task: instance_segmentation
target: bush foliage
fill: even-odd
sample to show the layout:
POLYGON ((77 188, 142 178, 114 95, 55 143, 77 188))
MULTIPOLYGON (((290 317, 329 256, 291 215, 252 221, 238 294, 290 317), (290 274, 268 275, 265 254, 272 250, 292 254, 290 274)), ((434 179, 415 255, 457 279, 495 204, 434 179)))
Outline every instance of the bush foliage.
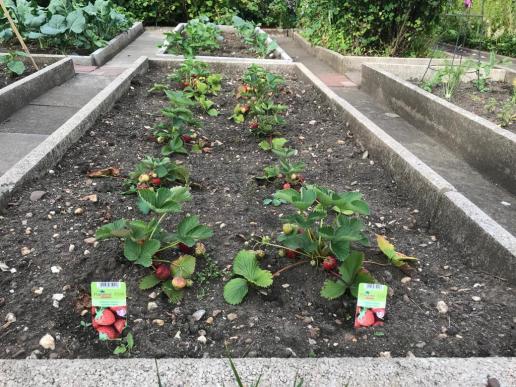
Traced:
POLYGON ((298 12, 298 23, 305 37, 313 43, 321 45, 345 54, 362 55, 422 55, 432 43, 432 38, 446 4, 447 0, 429 0, 424 2, 416 0, 301 0, 298 12))
POLYGON ((297 0, 181 0, 116 0, 116 3, 124 7, 138 19, 144 20, 147 25, 174 25, 202 15, 208 16, 212 20, 219 23, 231 24, 232 17, 237 14, 246 19, 268 26, 293 27, 295 22, 295 11, 297 4, 297 0))

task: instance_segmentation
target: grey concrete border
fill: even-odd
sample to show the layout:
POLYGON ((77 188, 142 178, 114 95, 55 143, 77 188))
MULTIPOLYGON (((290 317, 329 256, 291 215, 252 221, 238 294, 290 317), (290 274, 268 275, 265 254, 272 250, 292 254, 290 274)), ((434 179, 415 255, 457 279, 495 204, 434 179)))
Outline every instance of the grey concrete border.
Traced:
POLYGON ((38 97, 52 88, 58 86, 74 77, 75 72, 72 60, 65 58, 17 81, 1 89, 0 90, 0 122, 4 121, 16 111, 29 103, 33 99, 38 97))
MULTIPOLYGON (((324 386, 330 387, 345 386, 369 387, 420 386, 424 387, 450 385, 460 387, 485 386, 488 378, 495 378, 501 386, 511 386, 516 384, 516 360, 512 358, 353 358, 346 357, 310 359, 258 358, 234 359, 235 365, 244 385, 250 385, 260 379, 260 386, 293 386, 295 380, 303 380, 303 387, 313 387, 324 386)), ((91 359, 65 360, 0 360, 0 382, 3 381, 2 387, 51 386, 75 386, 79 387, 114 386, 154 387, 163 386, 235 386, 236 382, 227 359, 179 359, 91 359)))
MULTIPOLYGON (((363 64, 362 69, 362 81, 361 88, 382 104, 386 105, 402 117, 430 135, 444 142, 456 153, 461 155, 466 161, 516 195, 516 134, 502 128, 488 120, 466 110, 415 85, 388 71, 398 67, 393 71, 403 72, 407 69, 405 65, 363 64)), ((426 66, 419 66, 420 78, 425 71, 426 66)), ((500 79, 504 79, 505 74, 501 74, 500 79)))
POLYGON ((300 76, 313 83, 328 100, 333 105, 342 113, 346 127, 350 128, 369 151, 392 175, 404 188, 406 193, 417 203, 430 224, 446 232, 442 233, 459 245, 465 252, 471 265, 496 274, 504 273, 505 277, 512 282, 516 282, 516 238, 460 193, 447 181, 345 100, 342 99, 302 64, 296 63, 300 76), (486 265, 486 257, 489 257, 490 265, 486 265))
POLYGON ((143 22, 135 22, 132 27, 118 35, 114 38, 108 42, 108 44, 104 47, 100 48, 91 54, 90 55, 93 65, 100 67, 106 63, 122 50, 126 47, 140 35, 144 32, 143 22))
POLYGON ((144 29, 142 22, 136 22, 128 30, 124 31, 109 41, 107 45, 98 49, 89 55, 85 56, 73 55, 34 54, 32 54, 38 64, 41 63, 51 63, 66 57, 72 59, 74 64, 85 66, 102 66, 117 54, 125 48, 141 34, 143 33, 144 29))
MULTIPOLYGON (((214 59, 219 61, 234 62, 239 62, 243 60, 248 61, 253 61, 257 64, 264 60, 269 61, 276 61, 279 63, 286 63, 293 62, 292 58, 278 45, 278 47, 275 51, 276 58, 270 59, 262 59, 246 58, 230 57, 208 56, 196 56, 196 59, 201 60, 214 59)), ((167 47, 164 43, 156 55, 159 57, 175 59, 184 59, 184 55, 179 55, 167 54, 166 51, 167 47)), ((181 32, 185 27, 187 23, 179 23, 171 32, 181 32)), ((235 31, 234 27, 227 25, 219 25, 219 28, 223 31, 235 31)), ((256 27, 256 30, 260 33, 264 33, 268 35, 267 33, 259 27, 256 27)), ((266 43, 270 44, 272 39, 269 35, 266 43)))
POLYGON ((136 61, 67 121, 26 156, 0 177, 0 206, 4 206, 13 192, 25 182, 38 176, 41 171, 52 166, 61 158, 68 148, 82 136, 94 123, 100 115, 110 110, 115 103, 128 89, 131 81, 134 77, 148 68, 148 61, 146 57, 140 57, 136 61))

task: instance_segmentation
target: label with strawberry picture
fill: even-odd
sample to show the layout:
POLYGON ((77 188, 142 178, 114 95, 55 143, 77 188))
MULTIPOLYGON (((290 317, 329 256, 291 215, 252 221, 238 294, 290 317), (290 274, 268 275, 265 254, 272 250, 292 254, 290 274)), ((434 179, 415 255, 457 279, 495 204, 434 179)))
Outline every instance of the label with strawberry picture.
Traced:
POLYGON ((360 283, 359 285, 354 327, 359 328, 375 326, 383 326, 386 313, 386 304, 388 289, 387 285, 377 284, 360 283))
POLYGON ((126 284, 123 282, 91 282, 91 288, 92 310, 92 326, 99 334, 99 340, 113 340, 118 339, 126 327, 127 315, 127 309, 126 284))

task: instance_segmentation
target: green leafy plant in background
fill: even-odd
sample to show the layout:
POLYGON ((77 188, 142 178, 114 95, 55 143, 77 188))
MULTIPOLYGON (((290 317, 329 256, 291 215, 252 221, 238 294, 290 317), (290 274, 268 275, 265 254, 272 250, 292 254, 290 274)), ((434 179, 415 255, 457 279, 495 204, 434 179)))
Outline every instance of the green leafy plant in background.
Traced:
POLYGON ((268 56, 274 52, 278 47, 277 41, 272 40, 268 43, 269 36, 267 33, 258 31, 258 26, 253 23, 249 21, 244 20, 238 16, 234 16, 232 21, 234 26, 238 33, 246 44, 251 45, 254 50, 260 57, 264 58, 268 56))
MULTIPOLYGON (((6 5, 24 38, 36 41, 41 48, 54 48, 65 53, 70 50, 77 49, 90 51, 106 45, 108 41, 131 25, 132 20, 126 16, 124 12, 116 7, 110 0, 96 0, 92 2, 85 2, 66 0, 51 0, 47 7, 36 6, 33 2, 25 0, 7 0, 6 5)), ((0 42, 7 42, 13 38, 13 33, 5 17, 0 19, 0 42)))
POLYGON ((230 304, 235 305, 241 303, 249 291, 249 286, 255 286, 261 288, 266 288, 271 286, 273 282, 273 277, 271 272, 260 268, 256 254, 256 252, 251 250, 242 250, 237 255, 234 260, 232 267, 233 274, 235 277, 225 284, 223 293, 225 301, 230 304))
POLYGON ((165 45, 167 52, 174 54, 181 54, 189 57, 193 57, 202 51, 212 51, 220 47, 219 43, 223 38, 216 24, 209 21, 208 17, 202 16, 188 22, 182 31, 178 32, 165 32, 165 45))
POLYGON ((470 60, 466 60, 460 63, 454 63, 446 59, 444 66, 440 67, 434 74, 431 79, 423 82, 421 86, 426 91, 432 92, 435 87, 439 85, 443 87, 443 97, 449 100, 451 100, 457 88, 463 80, 464 76, 471 70, 475 68, 474 62, 470 60))
POLYGON ((12 51, 0 56, 0 64, 3 64, 11 75, 18 76, 22 75, 26 71, 26 67, 23 60, 28 55, 24 52, 20 51, 12 51))

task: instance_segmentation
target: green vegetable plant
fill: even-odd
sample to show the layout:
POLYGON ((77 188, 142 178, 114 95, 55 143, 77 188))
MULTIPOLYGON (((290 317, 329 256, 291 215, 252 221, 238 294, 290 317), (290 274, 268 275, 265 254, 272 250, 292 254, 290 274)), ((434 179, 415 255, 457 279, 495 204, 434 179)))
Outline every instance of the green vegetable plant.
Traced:
POLYGON ((500 124, 501 127, 506 127, 510 125, 515 121, 516 121, 516 102, 512 100, 514 99, 510 99, 504 103, 501 108, 500 112, 498 113, 498 117, 500 124))
POLYGON ((165 187, 174 184, 187 184, 189 180, 189 173, 185 166, 184 166, 172 161, 167 157, 160 159, 148 156, 137 164, 134 171, 130 173, 125 183, 128 188, 128 193, 135 193, 139 190, 144 189, 149 189, 153 190, 159 187, 165 187))
MULTIPOLYGON (((106 45, 108 41, 129 27, 133 21, 109 0, 96 0, 92 2, 84 2, 64 0, 50 0, 47 7, 37 6, 35 2, 24 0, 7 1, 6 5, 17 25, 23 37, 28 40, 34 40, 38 42, 41 48, 56 48, 63 52, 73 49, 93 50, 106 45)), ((0 42, 13 39, 13 33, 9 24, 6 19, 0 17, 0 42)))
POLYGON ((283 188, 289 188, 298 186, 304 183, 304 178, 301 174, 305 168, 305 164, 302 162, 294 162, 290 161, 290 157, 284 154, 280 156, 278 164, 265 167, 264 170, 264 175, 255 177, 257 179, 270 181, 276 179, 284 179, 283 188))
POLYGON ((486 92, 489 90, 488 85, 488 81, 492 70, 496 64, 496 56, 495 52, 490 52, 489 62, 486 63, 482 62, 476 62, 475 69, 477 73, 477 79, 472 81, 477 90, 481 92, 486 92))
POLYGON ((233 16, 233 25, 241 37, 245 44, 251 45, 252 47, 259 57, 265 58, 274 52, 279 47, 276 41, 272 40, 268 43, 269 35, 263 31, 259 31, 259 27, 252 22, 244 20, 238 16, 233 16))
POLYGON ((187 23, 183 30, 179 32, 169 32, 165 33, 165 41, 164 45, 169 53, 178 54, 182 54, 188 57, 196 56, 200 51, 213 51, 219 48, 220 46, 219 42, 223 39, 218 27, 205 16, 202 16, 191 20, 187 23))
POLYGON ((27 53, 20 51, 12 51, 0 56, 0 64, 5 65, 9 73, 14 76, 18 76, 22 75, 25 71, 26 67, 23 61, 23 58, 27 57, 27 53))
POLYGON ((223 293, 225 301, 230 304, 235 305, 241 303, 248 293, 250 286, 261 288, 266 288, 271 286, 273 282, 273 276, 271 272, 260 268, 256 254, 256 251, 248 250, 241 250, 235 257, 232 267, 234 278, 225 284, 223 293))
POLYGON ((465 74, 474 68, 474 64, 471 60, 467 60, 459 64, 455 64, 445 60, 445 65, 441 68, 437 70, 431 79, 422 83, 422 88, 427 91, 432 92, 433 88, 438 85, 442 85, 445 99, 451 100, 456 89, 460 84, 465 74))
POLYGON ((143 214, 155 214, 149 221, 120 219, 112 223, 100 227, 96 232, 96 239, 100 241, 108 239, 119 239, 123 244, 123 255, 128 261, 140 266, 154 269, 154 273, 144 277, 140 283, 140 289, 149 289, 160 284, 163 292, 169 297, 170 301, 176 303, 183 297, 183 289, 192 284, 188 280, 195 271, 195 257, 189 254, 197 250, 204 255, 205 249, 199 242, 211 237, 213 233, 210 228, 200 223, 197 216, 185 216, 178 224, 175 232, 169 232, 163 226, 164 221, 172 214, 180 212, 184 202, 191 200, 191 195, 187 187, 178 186, 171 188, 160 188, 156 190, 144 189, 138 191, 139 200, 138 207, 143 214), (185 254, 174 260, 164 259, 160 256, 173 249, 177 249, 185 254))
POLYGON ((170 79, 181 84, 183 88, 183 92, 185 96, 196 101, 203 110, 210 116, 216 116, 220 113, 214 108, 214 102, 208 99, 209 96, 216 95, 220 92, 222 76, 219 74, 211 74, 207 64, 193 59, 186 59, 180 66, 177 71, 169 76, 170 79))
POLYGON ((118 339, 119 343, 115 349, 114 348, 113 354, 117 355, 130 354, 131 351, 134 347, 134 338, 132 333, 128 333, 124 338, 118 339))
POLYGON ((300 259, 314 266, 322 266, 330 276, 338 278, 337 281, 326 281, 321 292, 322 296, 329 299, 337 298, 348 291, 355 296, 357 287, 360 282, 370 282, 374 280, 363 267, 363 253, 353 250, 354 245, 369 246, 369 241, 364 231, 365 227, 359 215, 369 215, 369 208, 359 192, 350 192, 340 193, 314 185, 305 185, 298 191, 290 188, 278 191, 274 194, 274 198, 282 200, 294 207, 296 213, 279 218, 283 224, 282 232, 277 238, 277 243, 272 243, 269 236, 262 237, 258 244, 279 248, 280 254, 292 259, 300 259))

